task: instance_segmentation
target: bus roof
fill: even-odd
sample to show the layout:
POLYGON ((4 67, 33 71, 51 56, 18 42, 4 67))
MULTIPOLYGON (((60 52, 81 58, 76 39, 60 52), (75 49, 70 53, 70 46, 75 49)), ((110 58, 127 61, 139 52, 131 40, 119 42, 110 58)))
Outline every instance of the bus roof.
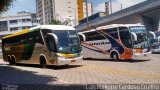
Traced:
POLYGON ((39 25, 41 26, 34 27, 29 30, 41 29, 45 29, 58 30, 74 30, 76 29, 71 26, 59 25, 39 25))
POLYGON ((79 32, 79 34, 84 33, 90 32, 98 30, 107 29, 121 27, 125 27, 129 28, 127 27, 138 26, 143 26, 145 25, 135 24, 110 24, 112 25, 101 26, 94 29, 92 29, 88 31, 79 32))
POLYGON ((110 24, 112 25, 101 26, 96 28, 97 30, 106 29, 113 28, 122 27, 126 27, 139 26, 143 26, 145 25, 135 24, 110 24))
POLYGON ((32 31, 34 31, 38 29, 45 29, 58 30, 74 30, 76 29, 70 26, 60 25, 41 25, 39 26, 38 26, 28 29, 23 30, 7 36, 5 36, 1 39, 4 39, 16 36, 28 33, 32 31))

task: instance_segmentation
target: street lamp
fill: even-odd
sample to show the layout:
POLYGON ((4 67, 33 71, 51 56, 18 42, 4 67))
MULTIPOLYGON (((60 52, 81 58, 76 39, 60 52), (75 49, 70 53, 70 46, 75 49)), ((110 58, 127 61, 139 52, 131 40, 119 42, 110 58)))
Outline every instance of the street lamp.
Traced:
POLYGON ((123 9, 122 2, 121 4, 121 11, 123 9))
POLYGON ((87 30, 89 30, 89 26, 88 19, 88 2, 89 1, 85 0, 86 6, 86 13, 87 25, 87 30))

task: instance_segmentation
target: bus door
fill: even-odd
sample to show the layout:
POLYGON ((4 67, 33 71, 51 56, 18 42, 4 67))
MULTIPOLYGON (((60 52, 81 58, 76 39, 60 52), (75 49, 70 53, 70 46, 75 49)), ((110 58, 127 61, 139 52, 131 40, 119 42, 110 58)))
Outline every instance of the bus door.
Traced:
POLYGON ((55 56, 57 52, 57 48, 56 44, 57 46, 56 42, 57 43, 54 37, 54 34, 52 33, 48 33, 45 38, 46 44, 49 52, 47 52, 47 55, 46 55, 49 60, 54 59, 52 58, 57 56, 55 56))

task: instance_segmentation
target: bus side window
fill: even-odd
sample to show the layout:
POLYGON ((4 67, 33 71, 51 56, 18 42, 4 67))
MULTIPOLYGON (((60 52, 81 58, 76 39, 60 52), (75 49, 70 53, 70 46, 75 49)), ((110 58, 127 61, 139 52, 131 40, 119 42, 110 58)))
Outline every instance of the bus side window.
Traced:
POLYGON ((110 35, 111 36, 116 39, 118 39, 118 33, 117 28, 113 28, 109 29, 102 30, 102 32, 103 32, 110 35))
POLYGON ((105 37, 96 31, 92 31, 94 32, 90 32, 84 33, 84 34, 86 38, 86 41, 90 41, 99 40, 105 39, 105 37))

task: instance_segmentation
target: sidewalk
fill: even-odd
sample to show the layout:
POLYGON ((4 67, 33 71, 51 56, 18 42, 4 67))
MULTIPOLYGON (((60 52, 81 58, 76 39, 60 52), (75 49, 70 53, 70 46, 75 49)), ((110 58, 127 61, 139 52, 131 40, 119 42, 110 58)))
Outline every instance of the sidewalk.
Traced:
POLYGON ((4 59, 0 59, 0 64, 7 64, 9 63, 2 60, 4 59))

